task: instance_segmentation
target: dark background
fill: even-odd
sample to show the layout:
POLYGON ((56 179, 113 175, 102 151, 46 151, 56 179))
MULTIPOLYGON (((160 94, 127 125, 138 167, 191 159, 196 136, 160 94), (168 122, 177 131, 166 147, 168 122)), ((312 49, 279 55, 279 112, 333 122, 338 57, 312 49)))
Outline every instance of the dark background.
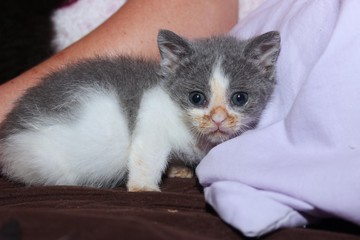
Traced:
POLYGON ((0 3, 0 84, 5 82, 17 76, 23 72, 39 63, 53 54, 54 52, 51 46, 51 41, 53 34, 53 30, 50 17, 52 12, 63 4, 64 0, 1 0, 0 3))

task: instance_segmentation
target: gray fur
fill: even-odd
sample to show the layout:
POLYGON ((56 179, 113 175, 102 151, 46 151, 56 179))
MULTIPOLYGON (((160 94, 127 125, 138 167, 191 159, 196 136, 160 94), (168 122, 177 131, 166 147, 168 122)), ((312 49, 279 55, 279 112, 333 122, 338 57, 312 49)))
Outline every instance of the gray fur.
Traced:
POLYGON ((93 89, 109 91, 115 91, 123 104, 126 108, 124 109, 129 119, 130 129, 134 127, 135 120, 141 97, 144 91, 159 83, 160 78, 157 77, 158 65, 154 62, 145 61, 140 59, 133 59, 121 56, 112 58, 97 58, 89 60, 85 60, 68 66, 45 77, 40 85, 32 88, 20 99, 11 113, 9 114, 4 122, 0 131, 0 137, 3 138, 18 131, 25 130, 30 127, 29 122, 36 121, 41 118, 50 116, 64 122, 75 120, 78 103, 77 96, 83 94, 83 89, 93 89))

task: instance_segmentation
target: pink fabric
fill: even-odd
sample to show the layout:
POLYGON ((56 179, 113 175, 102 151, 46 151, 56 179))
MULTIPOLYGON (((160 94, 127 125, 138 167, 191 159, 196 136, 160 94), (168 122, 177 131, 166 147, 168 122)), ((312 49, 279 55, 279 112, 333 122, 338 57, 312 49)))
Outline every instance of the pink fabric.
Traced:
POLYGON ((272 30, 280 31, 282 39, 282 48, 278 63, 278 83, 272 100, 265 111, 258 128, 220 145, 212 150, 198 166, 197 173, 201 183, 205 188, 205 198, 215 209, 224 220, 243 232, 246 236, 259 236, 279 228, 300 226, 309 222, 309 218, 339 217, 360 225, 360 27, 360 0, 267 0, 263 5, 232 30, 231 34, 243 39, 272 30))

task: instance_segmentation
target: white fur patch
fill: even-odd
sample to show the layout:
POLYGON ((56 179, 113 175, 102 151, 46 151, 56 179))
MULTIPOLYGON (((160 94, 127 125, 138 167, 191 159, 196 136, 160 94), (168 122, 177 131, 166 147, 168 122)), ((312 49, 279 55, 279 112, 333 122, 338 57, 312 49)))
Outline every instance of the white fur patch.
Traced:
POLYGON ((127 155, 126 153, 130 142, 127 121, 123 114, 116 96, 112 94, 99 92, 94 91, 85 97, 82 105, 80 109, 79 119, 68 124, 55 122, 51 119, 45 120, 45 124, 38 126, 38 129, 19 133, 12 136, 6 140, 6 150, 3 161, 5 174, 10 175, 29 184, 45 184, 52 185, 56 184, 67 185, 82 185, 97 186, 101 182, 106 183, 111 181, 116 178, 121 179, 126 172, 127 155))
POLYGON ((222 62, 220 58, 217 63, 214 65, 211 78, 210 81, 210 86, 212 95, 210 100, 209 103, 209 108, 212 108, 217 106, 218 105, 222 105, 224 106, 227 102, 227 91, 229 87, 229 80, 227 76, 224 73, 221 66, 222 62))
POLYGON ((167 165, 169 153, 173 150, 192 151, 194 144, 192 136, 182 120, 182 113, 177 104, 172 101, 167 93, 166 93, 159 87, 155 87, 144 94, 140 107, 130 151, 129 162, 129 174, 128 189, 131 191, 158 190, 158 183, 160 182, 161 176, 167 165))

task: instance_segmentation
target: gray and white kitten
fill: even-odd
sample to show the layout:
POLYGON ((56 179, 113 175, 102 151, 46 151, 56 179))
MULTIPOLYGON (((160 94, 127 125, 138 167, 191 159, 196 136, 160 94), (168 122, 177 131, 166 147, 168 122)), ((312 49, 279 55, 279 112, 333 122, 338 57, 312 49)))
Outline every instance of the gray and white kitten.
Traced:
MULTIPOLYGON (((255 127, 272 93, 275 83, 275 65, 280 49, 280 37, 278 32, 269 32, 246 41, 240 41, 232 37, 224 36, 189 41, 168 30, 161 30, 158 35, 158 42, 161 58, 160 63, 125 57, 98 58, 86 60, 68 66, 45 77, 40 85, 32 88, 21 98, 2 124, 0 130, 0 161, 3 174, 12 179, 30 185, 78 185, 98 187, 110 187, 126 179, 128 191, 159 191, 159 184, 171 156, 181 158, 186 164, 193 165, 199 162, 212 147, 255 127)), ((171 175, 187 176, 186 171, 173 171, 171 175)))

